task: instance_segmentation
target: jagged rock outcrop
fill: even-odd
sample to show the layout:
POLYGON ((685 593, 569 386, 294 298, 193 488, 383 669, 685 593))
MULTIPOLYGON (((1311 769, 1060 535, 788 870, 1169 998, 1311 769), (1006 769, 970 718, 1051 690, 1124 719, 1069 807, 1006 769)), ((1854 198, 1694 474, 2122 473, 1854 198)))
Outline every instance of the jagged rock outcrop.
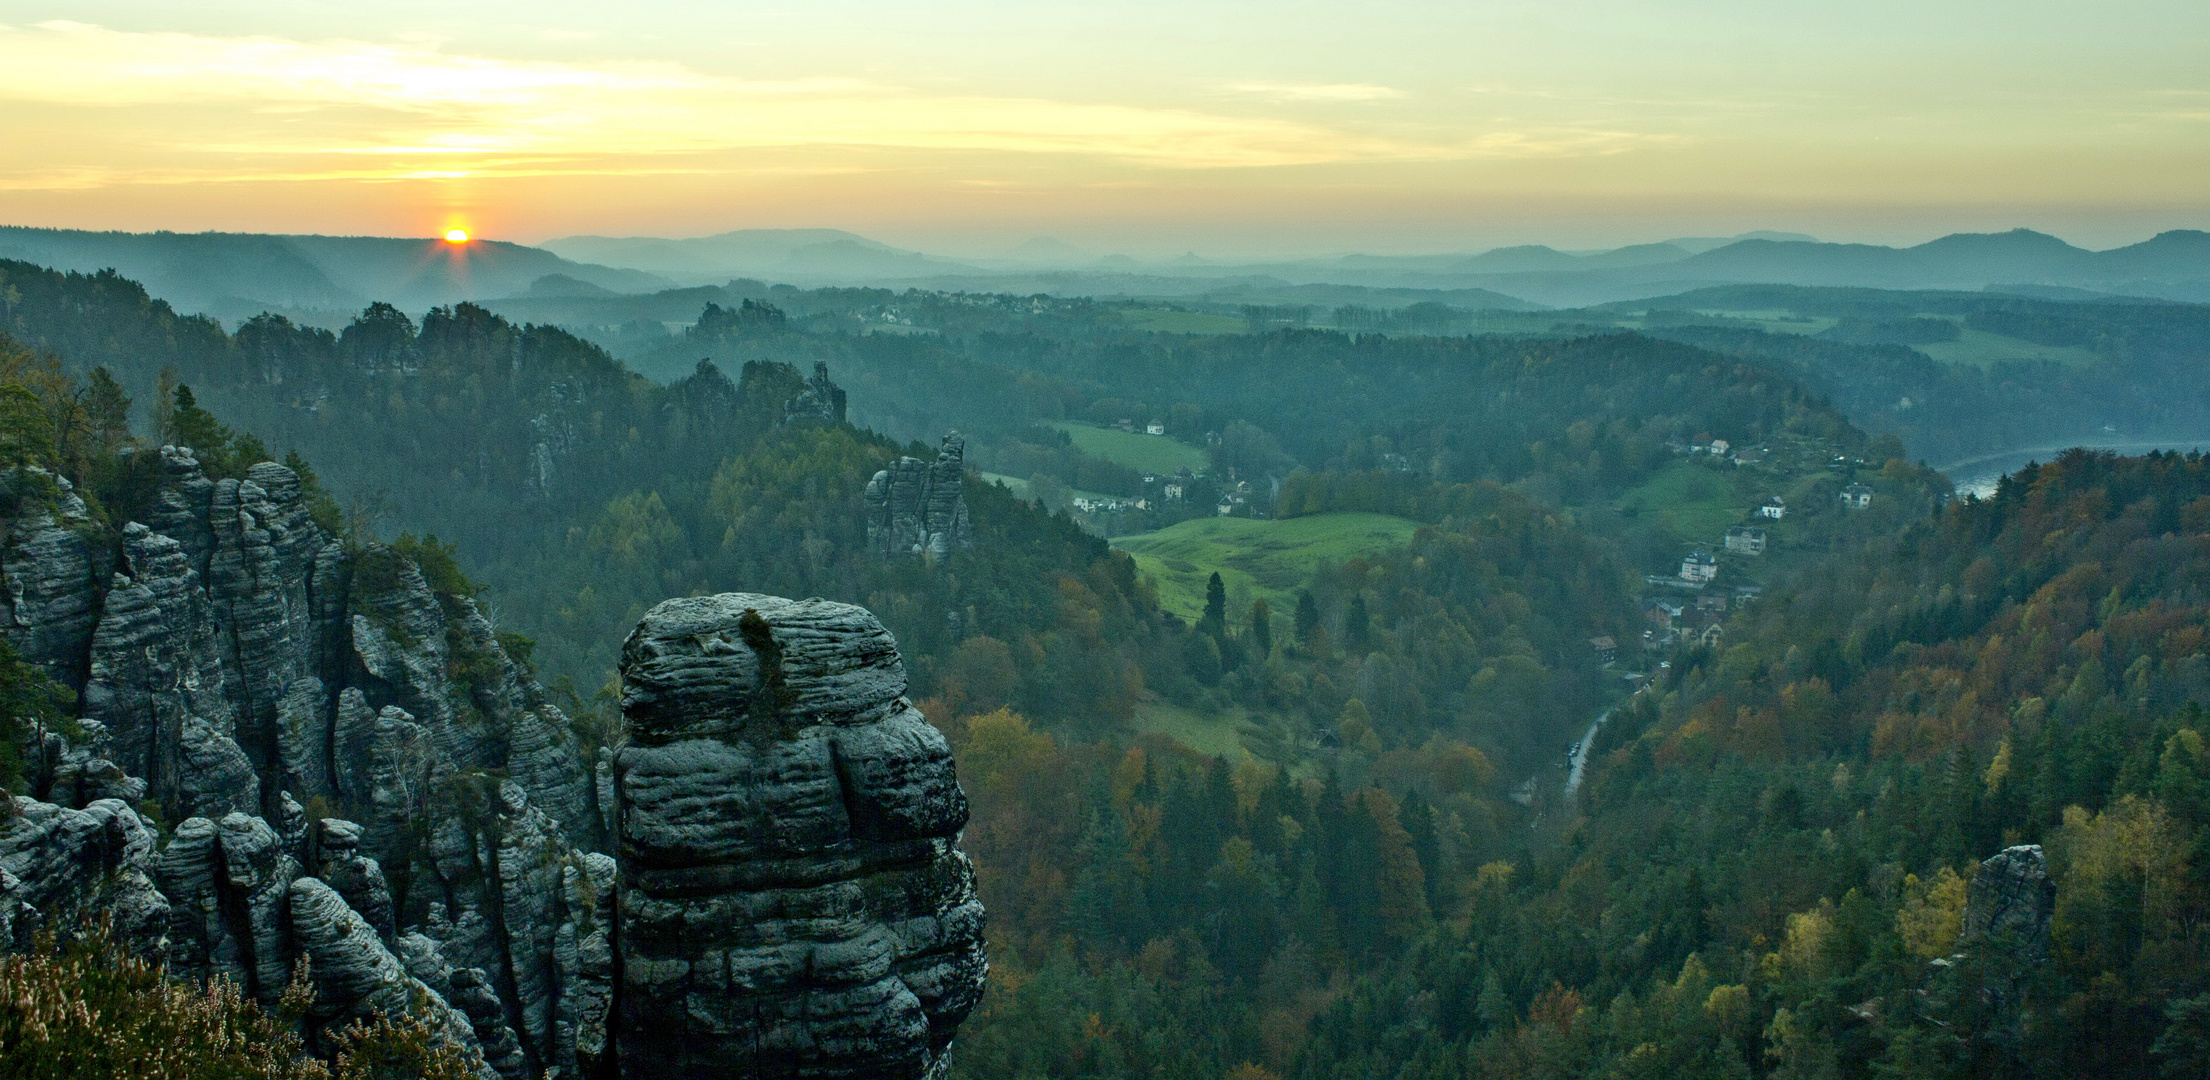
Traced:
POLYGON ((872 550, 884 555, 925 553, 938 558, 974 544, 973 528, 963 496, 964 439, 956 433, 945 435, 936 461, 928 462, 908 456, 899 458, 888 469, 877 472, 864 489, 868 542, 872 550))
POLYGON ((133 521, 123 528, 123 565, 111 581, 98 626, 91 639, 89 674, 83 695, 84 716, 100 721, 111 735, 114 758, 124 770, 146 781, 149 793, 178 815, 219 818, 232 811, 258 811, 261 791, 251 763, 235 739, 236 717, 226 685, 214 621, 200 578, 178 541, 133 521))
POLYGON ((307 959, 315 993, 307 1015, 316 1036, 377 1012, 421 1015, 448 1042, 476 1060, 478 1076, 488 1080, 497 1075, 482 1059, 482 1049, 469 1018, 405 969, 372 928, 335 890, 314 877, 301 877, 290 883, 288 898, 293 938, 299 953, 307 959))
POLYGON ((182 977, 227 976, 265 1003, 277 1000, 301 958, 312 962, 317 1018, 334 1024, 376 1008, 416 1007, 487 1053, 486 1077, 578 1076, 577 1056, 604 1048, 611 942, 587 909, 599 904, 583 849, 606 835, 591 769, 570 744, 569 725, 467 597, 434 593, 412 561, 387 548, 344 544, 313 521, 296 474, 267 462, 236 478, 209 478, 191 451, 168 446, 150 456, 155 487, 127 524, 103 535, 63 481, 24 470, 7 475, 0 503, 1 636, 80 694, 82 718, 25 746, 34 795, 0 818, 0 946, 45 925, 66 933, 97 912, 111 913, 126 942, 166 958, 182 977), (437 922, 441 954, 462 954, 433 980, 413 975, 394 947, 437 922), (144 798, 179 825, 162 851, 132 806, 144 798))
POLYGON ((381 940, 389 944, 396 936, 395 914, 388 882, 378 862, 360 852, 361 829, 356 823, 327 817, 319 822, 317 875, 375 930, 381 940))
POLYGON ((667 601, 650 612, 625 644, 622 667, 628 740, 614 758, 619 823, 617 1052, 624 1077, 683 1078, 772 1076, 914 1078, 942 1075, 954 1030, 979 997, 986 965, 971 866, 955 846, 968 811, 944 740, 905 699, 906 675, 891 636, 869 612, 845 604, 731 594, 667 601))
MULTIPOLYGON (((967 813, 944 740, 905 699, 905 672, 887 630, 859 607, 748 595, 672 601, 654 610, 626 647, 628 740, 587 760, 569 724, 468 596, 433 589, 415 562, 389 547, 345 543, 316 524, 295 474, 266 462, 237 478, 209 478, 190 451, 167 446, 150 460, 153 489, 117 530, 96 525, 65 482, 21 469, 0 479, 0 636, 79 694, 75 720, 34 730, 22 750, 33 795, 0 806, 0 948, 22 948, 41 926, 65 932, 104 916, 122 941, 188 978, 224 977, 273 1005, 304 964, 311 982, 308 1040, 374 1011, 408 1010, 445 1033, 485 1079, 696 1076, 941 1077, 954 1030, 979 997, 985 965, 972 870, 955 845, 967 813), (139 805, 178 826, 162 845, 139 805), (620 860, 591 849, 617 841, 620 860)), ((869 485, 884 550, 946 553, 970 541, 956 436, 933 465, 907 459, 869 485)), ((814 392, 840 414, 841 395, 818 369, 814 392)))
POLYGON ((837 425, 845 422, 847 415, 847 396, 845 391, 830 380, 826 361, 815 361, 813 375, 806 383, 806 388, 785 404, 784 423, 837 425))
POLYGON ((78 810, 25 798, 0 795, 12 803, 0 817, 0 948, 23 948, 37 924, 75 926, 106 917, 118 941, 157 956, 172 906, 150 877, 156 836, 137 812, 118 799, 102 799, 78 810))
POLYGON ((554 934, 554 955, 563 989, 556 1018, 557 1043, 561 1057, 575 1061, 579 1075, 595 1076, 607 1053, 613 977, 613 943, 612 920, 617 872, 616 860, 600 853, 585 853, 562 868, 564 920, 554 934))
MULTIPOLYGON (((469 1025, 489 1068, 503 1078, 527 1077, 529 1064, 517 1037, 507 1022, 504 1007, 487 974, 479 968, 456 967, 444 957, 440 942, 422 932, 410 932, 399 936, 395 950, 410 975, 452 1005, 469 1025)), ((450 924, 433 924, 440 933, 450 932, 450 924)), ((591 1075, 587 1069, 579 1075, 591 1075)))
POLYGON ((0 636, 21 655, 42 664, 61 683, 75 690, 84 684, 87 645, 95 625, 99 587, 98 553, 87 537, 89 510, 67 480, 34 467, 16 470, 0 478, 0 636))
POLYGON ((1968 884, 1961 939, 1964 944, 1989 943, 2015 950, 2025 959, 2037 962, 2048 958, 2057 887, 2049 874, 2043 849, 2038 845, 2012 846, 1981 862, 1968 884))

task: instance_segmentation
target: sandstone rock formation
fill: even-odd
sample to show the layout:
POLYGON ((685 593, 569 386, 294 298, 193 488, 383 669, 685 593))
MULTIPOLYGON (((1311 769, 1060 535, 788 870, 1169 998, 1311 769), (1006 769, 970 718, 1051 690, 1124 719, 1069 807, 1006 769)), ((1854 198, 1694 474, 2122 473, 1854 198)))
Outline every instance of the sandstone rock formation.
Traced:
MULTIPOLYGON (((978 998, 985 966, 971 869, 954 845, 967 813, 943 738, 906 702, 903 666, 887 631, 861 608, 745 595, 669 602, 654 610, 627 645, 629 742, 592 753, 468 596, 437 592, 398 550, 343 542, 314 522, 297 476, 275 463, 213 479, 189 450, 166 446, 143 462, 155 487, 116 529, 99 526, 60 478, 21 469, 0 477, 0 637, 77 694, 77 718, 33 730, 22 748, 31 796, 0 801, 0 949, 25 948, 41 927, 65 933, 104 916, 120 941, 187 978, 223 977, 274 1005, 304 962, 311 976, 308 1043, 372 1011, 411 1011, 464 1050, 483 1079, 724 1076, 929 1077, 943 1074, 953 1031, 978 998), (176 824, 165 845, 140 808, 176 824)), ((901 482, 877 478, 915 550, 943 552, 966 535, 956 438, 943 459, 901 482)))
POLYGON ((39 924, 66 932, 104 912, 122 939, 188 977, 225 975, 265 1003, 277 1000, 300 959, 311 961, 318 1023, 335 1024, 379 1007, 416 1009, 466 1047, 489 1049, 485 1077, 584 1076, 577 1047, 603 1047, 611 945, 594 912, 612 866, 586 849, 604 842, 603 807, 563 715, 505 650, 470 598, 435 594, 411 562, 385 547, 349 547, 312 520, 295 473, 266 462, 235 478, 210 478, 190 450, 167 446, 147 455, 157 485, 129 522, 103 534, 64 480, 27 469, 0 478, 0 637, 78 695, 80 720, 25 747, 32 795, 0 808, 0 947, 20 945, 39 924), (435 924, 444 939, 430 951, 451 960, 424 979, 399 944, 435 924), (139 801, 179 824, 160 852, 139 801))
POLYGON ((143 820, 121 800, 105 799, 78 810, 14 796, 0 824, 0 948, 23 948, 39 922, 74 926, 99 916, 107 916, 118 939, 142 951, 158 951, 172 905, 149 876, 156 836, 143 820))
POLYGON ((2049 874, 2043 849, 2038 845, 2019 845, 2008 848, 1981 862, 1968 885, 1961 940, 1965 943, 1985 942, 2016 950, 2028 961, 2040 961, 2048 957, 2055 902, 2055 883, 2049 874))
POLYGON ((943 1075, 953 1031, 978 999, 986 966, 971 867, 955 845, 968 811, 944 740, 904 698, 905 672, 889 633, 864 609, 822 601, 730 594, 664 602, 649 613, 624 646, 623 707, 629 738, 613 759, 619 826, 617 1038, 622 1076, 635 1078, 782 1077, 920 1078, 943 1075))
POLYGON ((815 361, 813 376, 806 382, 806 389, 785 403, 784 423, 812 423, 833 425, 845 423, 847 414, 847 396, 845 391, 829 379, 827 362, 815 361))
POLYGON ((973 528, 963 496, 964 440, 956 433, 945 435, 936 462, 926 462, 909 456, 899 458, 890 468, 877 472, 863 491, 870 548, 883 555, 922 553, 937 557, 974 545, 973 528))

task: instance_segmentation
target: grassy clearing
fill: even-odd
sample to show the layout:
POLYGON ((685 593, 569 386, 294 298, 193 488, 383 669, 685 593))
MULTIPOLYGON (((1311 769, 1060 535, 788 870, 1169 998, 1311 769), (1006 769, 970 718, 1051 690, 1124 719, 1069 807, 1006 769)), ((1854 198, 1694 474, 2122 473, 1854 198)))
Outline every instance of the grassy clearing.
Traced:
POLYGON ((2081 367, 2095 364, 2100 358, 2088 349, 2040 344, 1969 328, 1962 328, 1958 340, 1914 346, 1919 351, 1939 362, 1985 368, 2002 361, 2051 361, 2071 367, 2081 367))
MULTIPOLYGON (((1052 425, 1067 432, 1077 449, 1090 456, 1129 467, 1169 476, 1184 467, 1196 472, 1205 470, 1207 463, 1203 450, 1169 437, 1127 432, 1085 423, 1062 421, 1052 425)), ((1134 417, 1140 425, 1146 418, 1134 417)))
POLYGON ((1244 744, 1243 735, 1246 729, 1257 730, 1240 706, 1217 713, 1203 713, 1159 700, 1151 700, 1138 705, 1130 726, 1137 732, 1163 734, 1192 749, 1209 756, 1224 756, 1231 762, 1250 756, 1244 744))
MULTIPOLYGON (((1698 314, 1755 324, 1756 328, 1772 333, 1809 336, 1817 334, 1835 325, 1837 319, 1821 316, 1802 316, 1790 311, 1765 309, 1755 310, 1732 310, 1712 308, 1695 308, 1698 314)), ((1631 321, 1636 326, 1645 326, 1645 320, 1637 318, 1631 321)))
MULTIPOLYGON (((1005 474, 982 472, 978 474, 987 482, 1005 485, 1019 499, 1031 499, 1030 480, 1005 474)), ((1107 500, 1123 497, 1079 489, 1068 489, 1073 496, 1088 498, 1094 500, 1107 500)))
POLYGON ((1244 333, 1248 328, 1248 322, 1241 317, 1214 313, 1192 312, 1150 308, 1126 308, 1121 311, 1122 321, 1132 329, 1143 331, 1204 335, 1244 333))
POLYGON ((1345 561, 1406 543, 1419 526, 1415 521, 1380 514, 1340 513, 1276 520, 1229 518, 1192 519, 1156 532, 1116 538, 1112 545, 1133 555, 1140 571, 1156 581, 1163 608, 1192 620, 1201 614, 1209 574, 1219 571, 1229 592, 1233 616, 1243 616, 1251 599, 1265 597, 1283 626, 1294 609, 1294 594, 1320 563, 1345 561))
POLYGON ((1745 512, 1745 500, 1727 474, 1684 460, 1672 462, 1642 485, 1626 493, 1619 502, 1622 512, 1657 516, 1667 530, 1684 541, 1712 545, 1720 543, 1727 528, 1740 522, 1745 512))

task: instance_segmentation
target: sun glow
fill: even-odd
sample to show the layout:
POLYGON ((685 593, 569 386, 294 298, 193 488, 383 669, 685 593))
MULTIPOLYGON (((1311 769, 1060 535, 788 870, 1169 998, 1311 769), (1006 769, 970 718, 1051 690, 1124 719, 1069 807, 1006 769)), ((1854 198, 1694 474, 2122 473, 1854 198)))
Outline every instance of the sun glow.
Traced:
POLYGON ((455 228, 445 233, 444 239, 453 244, 466 244, 470 238, 469 234, 465 229, 455 228))

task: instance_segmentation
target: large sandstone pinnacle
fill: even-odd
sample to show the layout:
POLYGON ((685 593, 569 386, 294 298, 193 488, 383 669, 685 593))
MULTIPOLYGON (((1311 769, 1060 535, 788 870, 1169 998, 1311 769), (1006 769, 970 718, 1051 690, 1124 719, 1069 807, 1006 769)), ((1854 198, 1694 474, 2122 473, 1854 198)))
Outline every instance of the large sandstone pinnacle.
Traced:
POLYGON ((748 594, 668 600, 649 612, 625 644, 622 663, 627 740, 615 756, 618 815, 616 1044, 625 1078, 926 1078, 944 1075, 954 1030, 980 996, 986 965, 971 866, 955 844, 969 812, 944 738, 905 700, 905 672, 892 637, 874 616, 858 606, 748 594))

